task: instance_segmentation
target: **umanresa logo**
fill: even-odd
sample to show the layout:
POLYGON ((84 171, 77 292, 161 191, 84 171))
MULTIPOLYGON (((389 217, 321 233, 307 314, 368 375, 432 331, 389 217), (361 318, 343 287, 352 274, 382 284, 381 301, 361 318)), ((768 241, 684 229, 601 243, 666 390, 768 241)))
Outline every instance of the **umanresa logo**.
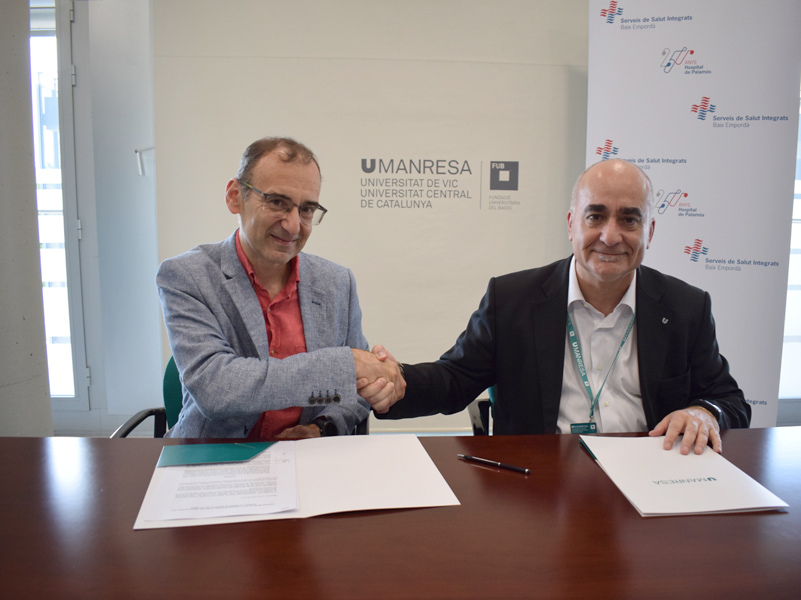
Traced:
POLYGON ((600 16, 605 18, 607 24, 613 24, 615 16, 619 16, 623 14, 623 8, 618 6, 618 2, 615 0, 611 0, 608 9, 601 9, 600 16))
POLYGON ((700 104, 693 104, 691 108, 691 112, 696 113, 699 120, 705 120, 708 113, 715 113, 716 106, 710 103, 710 97, 702 97, 700 104))
POLYGON ((607 139, 602 146, 596 147, 596 154, 601 156, 601 160, 606 160, 618 154, 618 147, 614 146, 613 140, 607 139))
POLYGON ((689 255, 692 262, 698 262, 701 255, 708 255, 708 248, 703 245, 703 240, 699 239, 695 239, 694 243, 690 246, 685 246, 684 253, 689 255))

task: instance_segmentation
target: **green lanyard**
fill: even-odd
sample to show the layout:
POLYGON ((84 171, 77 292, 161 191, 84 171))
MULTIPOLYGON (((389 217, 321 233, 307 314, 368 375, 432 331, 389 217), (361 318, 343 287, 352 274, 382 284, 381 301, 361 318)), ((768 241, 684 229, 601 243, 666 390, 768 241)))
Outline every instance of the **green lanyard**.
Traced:
POLYGON ((569 340, 577 367, 590 401, 590 408, 589 423, 593 422, 595 408, 607 379, 618 358, 620 351, 624 345, 633 327, 635 321, 636 313, 634 313, 626 331, 623 336, 617 351, 599 390, 597 395, 593 395, 584 364, 579 340, 568 310, 567 319, 567 328, 569 340))

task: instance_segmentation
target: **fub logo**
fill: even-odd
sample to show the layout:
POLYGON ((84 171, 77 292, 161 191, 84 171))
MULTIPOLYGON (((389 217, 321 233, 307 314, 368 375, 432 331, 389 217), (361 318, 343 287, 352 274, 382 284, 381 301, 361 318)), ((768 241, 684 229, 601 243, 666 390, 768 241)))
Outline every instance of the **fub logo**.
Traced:
POLYGON ((490 190, 518 190, 519 163, 507 161, 492 161, 490 164, 490 190))

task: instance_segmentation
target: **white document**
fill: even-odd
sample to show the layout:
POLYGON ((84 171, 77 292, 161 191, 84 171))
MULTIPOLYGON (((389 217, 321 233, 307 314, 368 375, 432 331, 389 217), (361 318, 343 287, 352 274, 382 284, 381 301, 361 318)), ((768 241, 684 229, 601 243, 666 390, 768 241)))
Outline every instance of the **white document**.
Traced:
POLYGON ((169 466, 157 468, 154 477, 152 500, 139 513, 145 520, 156 521, 274 513, 295 509, 297 505, 296 465, 293 442, 278 442, 248 461, 206 464, 169 466))
POLYGON ((787 508, 787 504, 721 456, 707 447, 701 455, 681 455, 678 441, 670 451, 663 450, 664 437, 610 437, 581 435, 581 439, 602 468, 643 517, 736 512, 760 511, 787 508))
POLYGON ((164 509, 152 507, 156 503, 167 501, 158 498, 156 490, 161 484, 161 468, 156 468, 133 529, 162 528, 262 520, 311 517, 319 515, 351 511, 459 505, 458 500, 417 438, 412 435, 369 435, 326 437, 279 443, 293 446, 295 453, 298 499, 298 508, 278 513, 264 514, 244 514, 203 518, 163 520, 155 517, 164 509))

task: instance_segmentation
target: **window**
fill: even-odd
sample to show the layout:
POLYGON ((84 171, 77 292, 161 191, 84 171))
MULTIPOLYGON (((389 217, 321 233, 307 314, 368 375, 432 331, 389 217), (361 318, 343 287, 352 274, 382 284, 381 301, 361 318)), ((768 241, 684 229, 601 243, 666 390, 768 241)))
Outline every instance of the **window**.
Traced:
MULTIPOLYGON (((69 150, 72 137, 72 114, 71 93, 67 99, 59 97, 60 67, 59 57, 64 48, 69 49, 69 26, 56 37, 57 21, 61 12, 56 5, 56 0, 30 0, 31 27, 30 44, 34 154, 44 317, 50 392, 55 408, 88 408, 87 379, 77 375, 86 374, 79 282, 78 233, 74 179, 73 157, 61 156, 65 149, 69 150), (60 114, 66 117, 62 124, 60 114)), ((65 21, 69 23, 69 8, 65 21)))

